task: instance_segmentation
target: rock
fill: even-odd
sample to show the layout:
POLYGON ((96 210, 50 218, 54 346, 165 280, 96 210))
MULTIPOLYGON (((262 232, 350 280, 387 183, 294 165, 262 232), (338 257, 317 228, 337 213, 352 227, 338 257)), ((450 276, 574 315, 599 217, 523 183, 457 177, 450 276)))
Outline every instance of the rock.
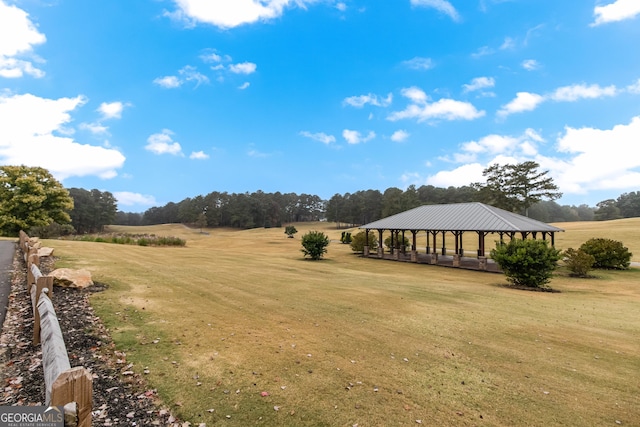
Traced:
POLYGON ((44 247, 42 247, 38 249, 38 256, 41 257, 48 257, 53 255, 54 248, 44 247))
POLYGON ((54 277, 54 284, 63 287, 80 289, 84 289, 94 284, 91 278, 91 273, 87 270, 82 269, 80 270, 76 270, 65 268, 61 268, 53 271, 48 275, 54 277))

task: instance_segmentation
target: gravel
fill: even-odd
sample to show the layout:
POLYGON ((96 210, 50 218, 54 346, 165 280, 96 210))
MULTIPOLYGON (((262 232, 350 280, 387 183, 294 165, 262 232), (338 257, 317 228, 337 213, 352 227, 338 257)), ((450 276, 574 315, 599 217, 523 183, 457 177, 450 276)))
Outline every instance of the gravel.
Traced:
MULTIPOLYGON (((126 360, 126 354, 117 351, 106 329, 89 304, 88 297, 91 293, 104 291, 105 285, 98 283, 85 290, 54 287, 52 299, 66 345, 71 367, 82 366, 89 370, 93 377, 93 393, 92 426, 191 426, 188 422, 180 422, 167 409, 162 407, 155 390, 149 388, 142 375, 132 371, 132 366, 126 360)), ((30 299, 26 291, 26 266, 19 250, 13 262, 14 271, 7 313, 0 338, 0 365, 2 369, 3 388, 0 397, 0 406, 45 405, 45 391, 41 347, 32 345, 33 325, 33 316, 30 299)), ((53 269, 55 258, 41 258, 41 271, 46 274, 53 269)))

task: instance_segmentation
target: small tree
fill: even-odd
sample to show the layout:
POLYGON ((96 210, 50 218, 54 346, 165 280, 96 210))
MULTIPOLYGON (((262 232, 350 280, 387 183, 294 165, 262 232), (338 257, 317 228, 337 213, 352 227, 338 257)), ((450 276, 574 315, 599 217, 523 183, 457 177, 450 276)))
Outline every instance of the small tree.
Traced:
POLYGON ((506 244, 501 242, 497 242, 496 248, 491 251, 491 258, 495 260, 507 277, 508 281, 515 285, 535 288, 542 287, 549 282, 560 258, 560 251, 548 245, 548 242, 543 240, 519 240, 515 239, 506 244))
POLYGON ((287 234, 288 238, 293 238, 295 233, 297 233, 298 232, 295 226, 291 225, 287 226, 286 227, 284 233, 287 234))
POLYGON ((580 246, 580 249, 594 257, 595 261, 592 267, 603 269, 628 269, 632 255, 627 248, 623 246, 622 242, 604 238, 592 238, 580 246))
POLYGON ((570 270, 572 276, 581 277, 586 277, 595 262, 595 258, 581 249, 576 250, 572 248, 568 248, 563 254, 564 259, 564 263, 570 270))
POLYGON ((329 244, 329 238, 324 233, 316 231, 311 231, 302 236, 301 243, 303 247, 302 251, 305 257, 308 256, 313 260, 320 260, 327 251, 327 247, 329 244))
MULTIPOLYGON (((366 245, 365 241, 366 239, 364 230, 353 236, 350 245, 353 252, 360 253, 364 252, 364 246, 366 245)), ((368 245, 371 251, 376 251, 378 244, 376 237, 373 233, 368 233, 368 245)))

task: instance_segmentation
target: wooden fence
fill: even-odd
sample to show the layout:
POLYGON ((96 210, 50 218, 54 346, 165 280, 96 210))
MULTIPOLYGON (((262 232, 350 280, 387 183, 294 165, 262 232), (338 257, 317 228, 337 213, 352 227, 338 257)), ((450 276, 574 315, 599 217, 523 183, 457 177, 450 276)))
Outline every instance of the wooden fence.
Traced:
POLYGON ((53 277, 44 276, 39 269, 39 262, 38 249, 32 245, 28 235, 21 230, 19 245, 24 254, 27 270, 27 292, 30 296, 34 315, 33 345, 41 344, 47 406, 64 406, 75 401, 77 409, 78 427, 91 427, 92 397, 92 375, 85 367, 71 367, 57 317, 51 300, 53 292, 53 277))

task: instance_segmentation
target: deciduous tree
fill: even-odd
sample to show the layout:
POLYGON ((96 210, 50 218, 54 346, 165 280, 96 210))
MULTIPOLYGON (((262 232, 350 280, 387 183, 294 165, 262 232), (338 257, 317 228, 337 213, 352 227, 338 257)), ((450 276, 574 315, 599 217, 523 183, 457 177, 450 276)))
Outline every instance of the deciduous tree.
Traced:
POLYGON ((59 224, 67 224, 71 222, 69 212, 73 207, 73 201, 68 192, 46 169, 39 167, 22 166, 0 166, 0 234, 15 236, 22 229, 26 231, 35 226, 47 226, 55 222, 59 224))

